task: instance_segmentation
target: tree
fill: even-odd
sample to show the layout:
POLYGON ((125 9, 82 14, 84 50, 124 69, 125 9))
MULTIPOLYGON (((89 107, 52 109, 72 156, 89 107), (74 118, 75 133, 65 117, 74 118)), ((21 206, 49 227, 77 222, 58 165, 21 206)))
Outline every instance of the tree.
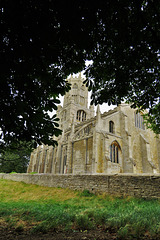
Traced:
POLYGON ((67 17, 68 13, 66 8, 67 4, 63 3, 62 9, 62 2, 55 1, 51 2, 50 0, 44 1, 22 1, 20 0, 14 1, 5 0, 1 6, 1 12, 0 58, 1 66, 0 77, 1 81, 0 96, 0 125, 2 132, 2 137, 4 141, 12 141, 17 139, 28 141, 32 139, 39 143, 52 144, 55 142, 49 137, 62 133, 58 128, 56 116, 50 117, 47 112, 56 109, 57 98, 59 94, 63 94, 69 89, 69 85, 65 80, 68 75, 73 71, 77 72, 84 67, 85 59, 83 52, 84 47, 76 45, 80 40, 76 34, 80 30, 76 27, 78 30, 73 29, 71 19, 67 17))
MULTIPOLYGON (((0 98, 0 125, 2 130, 3 140, 8 141, 15 139, 30 141, 29 140, 33 139, 38 143, 53 144, 50 137, 55 134, 58 135, 60 131, 56 122, 56 115, 51 119, 46 111, 56 109, 58 93, 63 95, 70 88, 65 79, 71 73, 86 69, 86 82, 92 91, 92 99, 95 104, 106 102, 110 104, 117 104, 126 99, 142 109, 149 108, 152 115, 159 114, 156 110, 159 102, 160 89, 159 78, 159 52, 160 32, 159 28, 160 20, 160 1, 149 1, 139 0, 135 1, 125 0, 90 1, 80 0, 57 1, 43 0, 36 1, 31 0, 25 1, 20 0, 12 1, 6 0, 0 8, 1 17, 0 54, 1 66, 0 77, 1 81, 0 98), (85 69, 85 59, 93 60, 93 63, 85 69)), ((154 118, 157 127, 159 123, 159 118, 154 118)))
POLYGON ((15 142, 8 145, 9 144, 5 144, 5 146, 3 146, 3 149, 0 149, 0 172, 10 173, 11 172, 17 172, 22 173, 26 172, 30 157, 30 155, 32 148, 32 143, 23 141, 22 143, 21 141, 16 143, 15 142))
POLYGON ((97 21, 96 28, 99 24, 98 30, 93 31, 93 36, 95 43, 95 50, 92 51, 92 56, 93 64, 89 66, 86 72, 88 77, 87 82, 92 92, 92 97, 94 104, 106 102, 109 104, 117 104, 123 101, 131 102, 133 107, 137 107, 141 110, 148 108, 150 113, 144 117, 149 124, 150 122, 150 126, 156 133, 160 133, 160 83, 160 30, 159 26, 160 22, 160 1, 105 1, 97 12, 97 21))

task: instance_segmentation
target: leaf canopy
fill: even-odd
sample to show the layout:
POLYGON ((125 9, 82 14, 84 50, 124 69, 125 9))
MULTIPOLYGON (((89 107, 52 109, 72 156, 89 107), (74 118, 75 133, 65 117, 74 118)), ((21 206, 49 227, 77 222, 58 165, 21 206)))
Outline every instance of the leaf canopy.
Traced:
MULTIPOLYGON (((130 102, 142 109, 149 108, 151 116, 159 115, 157 104, 159 104, 160 88, 159 74, 160 54, 160 1, 149 1, 139 0, 135 1, 125 0, 90 1, 80 0, 75 1, 49 0, 41 1, 30 0, 26 1, 18 0, 13 1, 7 0, 0 5, 0 24, 1 28, 0 41, 0 58, 1 66, 0 77, 1 81, 0 96, 0 125, 2 132, 2 136, 5 141, 12 141, 13 139, 26 140, 28 141, 34 139, 39 143, 52 144, 51 136, 60 134, 61 131, 57 128, 56 117, 51 118, 47 112, 56 109, 57 99, 59 94, 64 95, 69 89, 69 85, 65 80, 68 75, 85 69, 86 78, 86 82, 92 92, 92 102, 96 104, 106 102, 109 104, 117 104, 125 100, 130 102), (87 67, 85 67, 85 59, 94 61, 87 67)), ((160 123, 157 116, 156 124, 160 123)))

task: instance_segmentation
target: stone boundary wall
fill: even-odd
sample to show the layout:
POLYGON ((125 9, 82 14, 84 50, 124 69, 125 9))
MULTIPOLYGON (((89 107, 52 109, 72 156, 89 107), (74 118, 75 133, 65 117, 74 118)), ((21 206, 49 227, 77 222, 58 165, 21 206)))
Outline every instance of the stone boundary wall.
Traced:
POLYGON ((113 195, 122 196, 130 196, 151 199, 155 198, 160 200, 160 174, 148 175, 150 174, 143 174, 139 175, 133 174, 120 174, 104 175, 100 174, 94 175, 63 175, 41 174, 0 174, 0 179, 4 179, 23 182, 30 184, 35 184, 43 186, 54 187, 58 187, 67 188, 75 190, 82 190, 86 189, 94 193, 105 193, 113 195))

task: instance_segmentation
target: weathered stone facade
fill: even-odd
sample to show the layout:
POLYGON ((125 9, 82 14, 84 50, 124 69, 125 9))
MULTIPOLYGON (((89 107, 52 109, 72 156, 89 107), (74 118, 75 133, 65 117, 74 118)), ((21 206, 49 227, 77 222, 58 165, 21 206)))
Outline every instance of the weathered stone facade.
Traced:
POLYGON ((72 86, 71 90, 65 94, 63 106, 58 106, 57 114, 60 120, 60 126, 63 131, 62 135, 57 139, 58 143, 57 147, 48 146, 44 145, 40 146, 32 152, 28 169, 28 173, 31 172, 59 174, 94 174, 101 173, 105 174, 122 173, 160 173, 160 141, 159 136, 155 136, 153 132, 145 128, 142 116, 133 109, 132 110, 128 104, 122 104, 110 111, 101 114, 99 106, 97 108, 96 116, 94 116, 94 107, 92 106, 88 107, 88 89, 83 83, 84 79, 80 75, 77 77, 68 79, 72 86))

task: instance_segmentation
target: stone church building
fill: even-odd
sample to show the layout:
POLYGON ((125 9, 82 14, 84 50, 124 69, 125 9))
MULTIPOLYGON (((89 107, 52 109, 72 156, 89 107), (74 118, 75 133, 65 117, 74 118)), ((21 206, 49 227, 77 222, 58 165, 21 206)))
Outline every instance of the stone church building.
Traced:
POLYGON ((143 117, 135 109, 131 109, 128 104, 122 104, 112 110, 101 114, 99 106, 97 108, 96 117, 94 113, 94 106, 88 107, 88 89, 83 83, 84 80, 80 73, 78 77, 71 76, 68 80, 71 84, 71 89, 64 97, 63 107, 58 105, 57 115, 60 120, 59 125, 63 131, 62 135, 55 139, 58 141, 58 146, 54 147, 45 145, 40 146, 32 152, 28 168, 28 172, 48 173, 57 174, 97 174, 101 173, 105 174, 114 173, 160 173, 160 139, 150 130, 146 128, 143 122, 143 117))

